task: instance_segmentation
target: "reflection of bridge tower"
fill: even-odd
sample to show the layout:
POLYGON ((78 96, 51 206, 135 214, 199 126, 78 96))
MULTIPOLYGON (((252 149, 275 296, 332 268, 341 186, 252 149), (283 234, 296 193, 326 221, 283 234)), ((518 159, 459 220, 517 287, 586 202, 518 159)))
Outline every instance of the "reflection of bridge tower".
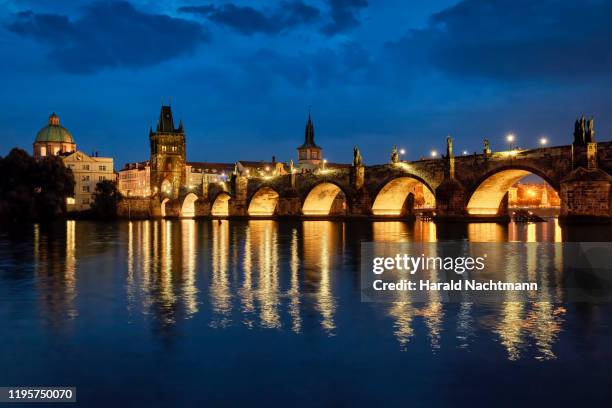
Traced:
POLYGON ((186 153, 185 140, 185 135, 182 122, 181 120, 177 129, 174 125, 171 107, 162 105, 159 119, 155 133, 151 128, 149 133, 150 145, 150 185, 153 192, 159 192, 161 195, 173 198, 178 198, 180 191, 180 187, 186 185, 185 174, 186 153))

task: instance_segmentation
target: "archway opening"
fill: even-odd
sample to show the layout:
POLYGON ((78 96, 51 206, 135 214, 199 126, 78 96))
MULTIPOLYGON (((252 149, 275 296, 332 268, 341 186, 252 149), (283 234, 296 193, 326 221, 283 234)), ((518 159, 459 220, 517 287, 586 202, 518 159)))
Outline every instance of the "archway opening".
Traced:
POLYGON ((195 202, 197 201, 198 197, 193 193, 189 193, 185 198, 182 205, 181 210, 181 216, 187 218, 191 218, 195 216, 195 202))
POLYGON ((170 199, 166 198, 161 202, 161 215, 162 217, 166 217, 166 205, 169 200, 170 199))
POLYGON ((171 195, 172 191, 172 184, 169 179, 164 179, 161 185, 161 194, 166 195, 171 195))
POLYGON ((373 214, 379 216, 403 216, 415 209, 431 209, 435 208, 435 197, 428 187, 420 181, 411 177, 399 177, 388 182, 378 193, 372 207, 373 214))
POLYGON ((212 216, 219 217, 227 217, 229 214, 229 205, 230 195, 226 193, 220 193, 216 198, 213 204, 211 211, 212 216))
POLYGON ((493 174, 480 183, 469 199, 467 209, 470 215, 504 215, 507 208, 528 208, 549 209, 552 213, 558 208, 560 200, 557 191, 546 181, 528 170, 520 169, 506 169, 493 174), (505 194, 509 194, 507 203, 503 202, 505 194))
POLYGON ((251 199, 248 209, 248 215, 255 217, 260 217, 273 216, 277 207, 279 199, 279 194, 273 189, 269 187, 263 187, 256 192, 251 199))
POLYGON ((348 206, 347 207, 346 197, 343 191, 336 185, 332 183, 321 183, 314 187, 309 193, 304 202, 302 209, 303 214, 307 216, 329 216, 346 215, 348 206))

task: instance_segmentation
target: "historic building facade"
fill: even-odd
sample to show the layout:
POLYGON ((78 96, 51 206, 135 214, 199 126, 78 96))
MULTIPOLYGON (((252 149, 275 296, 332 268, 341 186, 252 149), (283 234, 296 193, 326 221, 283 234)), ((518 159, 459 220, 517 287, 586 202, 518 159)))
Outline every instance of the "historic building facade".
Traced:
POLYGON ((153 194, 159 193, 170 198, 176 198, 179 196, 181 187, 186 185, 186 176, 185 172, 186 158, 186 145, 185 134, 182 121, 180 121, 179 126, 175 128, 171 107, 162 105, 158 122, 155 131, 151 128, 149 133, 150 147, 150 186, 153 194))
POLYGON ((115 180, 113 157, 99 157, 97 153, 90 156, 78 150, 72 134, 60 124, 58 115, 51 113, 48 124, 38 132, 33 145, 33 156, 38 159, 52 155, 61 157, 66 167, 73 172, 75 182, 74 195, 67 199, 67 211, 82 211, 90 208, 97 183, 106 180, 115 180))
POLYGON ((33 155, 35 158, 39 158, 51 155, 62 155, 76 151, 76 144, 71 133, 66 129, 60 125, 59 116, 53 113, 49 117, 48 124, 37 133, 33 146, 33 155))
POLYGON ((74 175, 75 182, 74 195, 73 199, 67 202, 67 211, 81 211, 89 209, 94 198, 94 194, 97 183, 107 180, 114 181, 115 178, 113 158, 109 157, 100 157, 96 155, 90 156, 80 151, 79 150, 62 157, 66 167, 70 168, 74 175))
POLYGON ((128 163, 118 173, 118 190, 123 196, 132 197, 147 197, 151 195, 150 182, 150 165, 148 160, 143 162, 128 163))

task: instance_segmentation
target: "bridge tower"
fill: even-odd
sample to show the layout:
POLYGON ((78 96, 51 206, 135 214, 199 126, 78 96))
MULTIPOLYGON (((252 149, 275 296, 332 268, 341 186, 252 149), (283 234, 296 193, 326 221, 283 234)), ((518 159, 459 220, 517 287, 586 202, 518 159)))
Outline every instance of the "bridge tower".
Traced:
POLYGON ((149 133, 150 145, 150 184, 152 191, 157 192, 162 196, 175 199, 179 197, 181 187, 186 184, 186 174, 185 170, 186 160, 186 149, 185 134, 182 121, 180 121, 178 128, 175 128, 171 107, 162 104, 158 122, 155 131, 151 128, 149 133))
POLYGON ((320 165, 322 158, 322 148, 316 145, 314 141, 314 126, 311 118, 310 109, 309 112, 307 123, 305 127, 305 140, 303 144, 297 148, 298 152, 298 167, 312 170, 316 168, 320 165))

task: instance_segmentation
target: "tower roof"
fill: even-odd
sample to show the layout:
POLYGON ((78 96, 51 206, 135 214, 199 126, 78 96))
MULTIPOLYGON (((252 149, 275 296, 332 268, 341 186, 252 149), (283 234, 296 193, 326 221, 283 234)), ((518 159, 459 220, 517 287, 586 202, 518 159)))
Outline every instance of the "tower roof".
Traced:
POLYGON ((309 113, 307 123, 305 127, 305 140, 303 144, 304 145, 299 146, 298 149, 307 148, 321 148, 315 144, 314 139, 314 126, 311 117, 310 110, 309 113))
POLYGON ((162 105, 160 111, 160 115, 156 130, 158 132, 167 133, 171 133, 182 132, 183 130, 182 121, 179 128, 175 128, 173 118, 172 111, 170 106, 162 105))
POLYGON ((54 113, 52 113, 49 117, 48 125, 42 128, 37 134, 35 141, 35 143, 42 142, 50 142, 67 143, 74 144, 74 139, 70 132, 59 124, 59 116, 54 113))

